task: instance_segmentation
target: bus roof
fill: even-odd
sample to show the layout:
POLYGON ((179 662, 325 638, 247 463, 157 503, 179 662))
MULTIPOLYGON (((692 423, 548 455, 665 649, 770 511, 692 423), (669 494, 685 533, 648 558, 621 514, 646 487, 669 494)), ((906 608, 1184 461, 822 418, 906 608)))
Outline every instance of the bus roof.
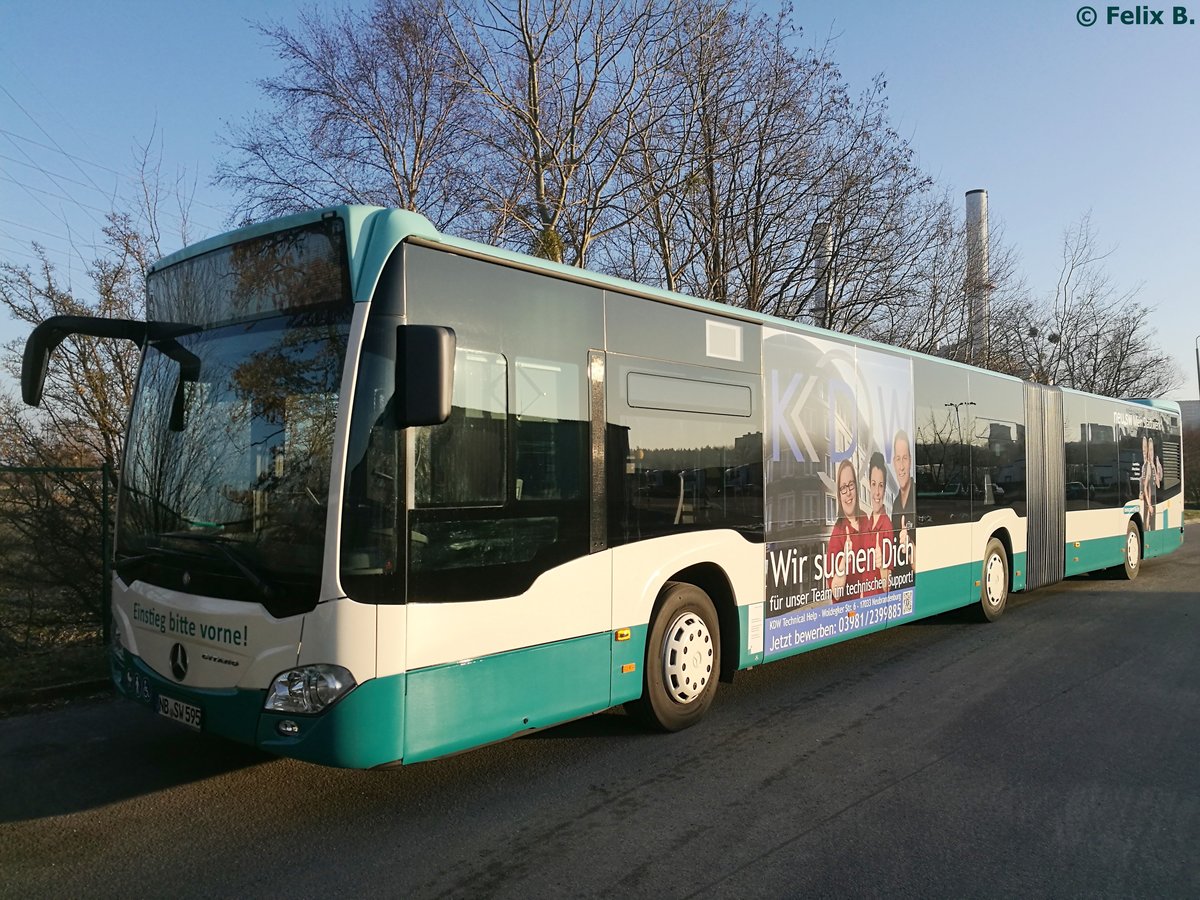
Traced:
MULTIPOLYGON (((358 303, 370 299, 383 268, 396 246, 405 241, 603 289, 764 325, 844 340, 876 349, 930 359, 968 370, 980 370, 976 366, 882 343, 878 341, 699 298, 504 249, 439 232, 427 218, 416 212, 361 205, 343 205, 309 211, 253 224, 197 242, 157 261, 149 271, 155 272, 173 264, 246 240, 289 228, 299 227, 336 214, 346 222, 353 299, 358 303)), ((1156 399, 1139 399, 1130 401, 1179 414, 1178 403, 1156 399)), ((998 372, 989 372, 998 377, 1022 383, 1024 379, 998 372)))

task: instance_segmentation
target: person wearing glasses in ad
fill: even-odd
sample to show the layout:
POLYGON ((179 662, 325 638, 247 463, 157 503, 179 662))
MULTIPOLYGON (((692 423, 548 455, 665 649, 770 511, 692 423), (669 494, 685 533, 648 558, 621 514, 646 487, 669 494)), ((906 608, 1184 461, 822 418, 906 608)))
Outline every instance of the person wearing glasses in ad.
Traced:
POLYGON ((839 513, 830 535, 828 546, 828 586, 832 589, 834 602, 853 600, 860 596, 861 585, 870 580, 871 569, 865 563, 868 549, 873 557, 874 535, 869 532, 867 517, 861 512, 857 474, 851 460, 844 460, 837 466, 835 482, 839 513))

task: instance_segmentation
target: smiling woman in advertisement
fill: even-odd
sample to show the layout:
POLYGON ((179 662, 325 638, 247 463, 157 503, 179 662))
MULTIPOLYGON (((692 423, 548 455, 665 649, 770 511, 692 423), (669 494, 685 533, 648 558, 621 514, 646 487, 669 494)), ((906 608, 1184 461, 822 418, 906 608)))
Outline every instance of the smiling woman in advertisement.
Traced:
POLYGON ((868 555, 874 556, 874 536, 868 532, 868 519, 861 512, 858 496, 858 480, 853 463, 847 459, 838 464, 836 479, 839 509, 839 516, 831 532, 828 545, 828 560, 826 568, 835 602, 857 599, 861 585, 870 578, 870 573, 864 564, 868 555))

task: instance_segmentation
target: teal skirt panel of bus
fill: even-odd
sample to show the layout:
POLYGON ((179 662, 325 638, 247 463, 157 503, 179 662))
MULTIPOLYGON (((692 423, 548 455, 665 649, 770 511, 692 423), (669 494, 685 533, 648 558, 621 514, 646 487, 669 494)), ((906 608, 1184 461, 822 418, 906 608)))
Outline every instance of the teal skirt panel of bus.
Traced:
POLYGON ((154 709, 160 695, 200 707, 202 731, 260 747, 275 754, 331 766, 363 769, 397 761, 414 762, 441 756, 580 717, 641 695, 647 626, 630 628, 630 639, 617 642, 608 632, 365 681, 320 715, 298 715, 263 711, 265 690, 208 690, 185 687, 167 680, 127 652, 112 657, 112 679, 121 693, 154 709), (279 724, 289 721, 295 734, 280 734, 279 724))
POLYGON ((1182 546, 1184 538, 1183 530, 1177 526, 1173 528, 1161 528, 1145 534, 1145 556, 1149 558, 1163 555, 1173 552, 1182 546))
POLYGON ((614 642, 612 651, 610 705, 614 706, 637 699, 641 696, 644 676, 643 667, 646 657, 646 644, 649 626, 643 624, 629 629, 629 639, 614 642))
POLYGON ((399 761, 402 755, 405 714, 406 675, 400 674, 365 681, 320 715, 302 716, 264 711, 259 719, 257 744, 264 750, 284 756, 321 764, 346 768, 369 768, 399 761), (279 734, 278 725, 285 720, 300 726, 295 736, 279 734))
POLYGON ((1065 576, 1072 576, 1116 566, 1122 565, 1124 558, 1125 534, 1067 543, 1065 549, 1065 576))
MULTIPOLYGON (((1065 575, 1071 576, 1123 565, 1126 537, 1122 534, 1066 544, 1065 575)), ((1183 544, 1183 532, 1177 527, 1146 532, 1143 536, 1144 543, 1143 556, 1148 559, 1168 554, 1178 549, 1183 544)))
POLYGON ((608 632, 408 672, 404 762, 413 762, 434 758, 576 718, 607 708, 610 704, 614 638, 608 632))
POLYGON ((976 582, 980 580, 982 571, 982 560, 931 570, 919 571, 916 576, 915 593, 916 618, 933 615, 968 605, 979 597, 976 582))

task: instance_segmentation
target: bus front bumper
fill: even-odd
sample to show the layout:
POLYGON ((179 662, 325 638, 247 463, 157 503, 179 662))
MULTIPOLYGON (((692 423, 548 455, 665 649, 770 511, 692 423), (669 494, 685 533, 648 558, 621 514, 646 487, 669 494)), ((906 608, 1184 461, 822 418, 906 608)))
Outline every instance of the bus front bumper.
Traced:
POLYGON ((403 755, 403 736, 405 677, 401 675, 367 681, 357 686, 329 708, 316 715, 287 714, 263 710, 267 689, 207 689, 183 686, 162 676, 125 649, 110 655, 111 674, 118 693, 187 728, 248 744, 274 754, 330 766, 349 768, 368 768, 400 761, 403 755))

